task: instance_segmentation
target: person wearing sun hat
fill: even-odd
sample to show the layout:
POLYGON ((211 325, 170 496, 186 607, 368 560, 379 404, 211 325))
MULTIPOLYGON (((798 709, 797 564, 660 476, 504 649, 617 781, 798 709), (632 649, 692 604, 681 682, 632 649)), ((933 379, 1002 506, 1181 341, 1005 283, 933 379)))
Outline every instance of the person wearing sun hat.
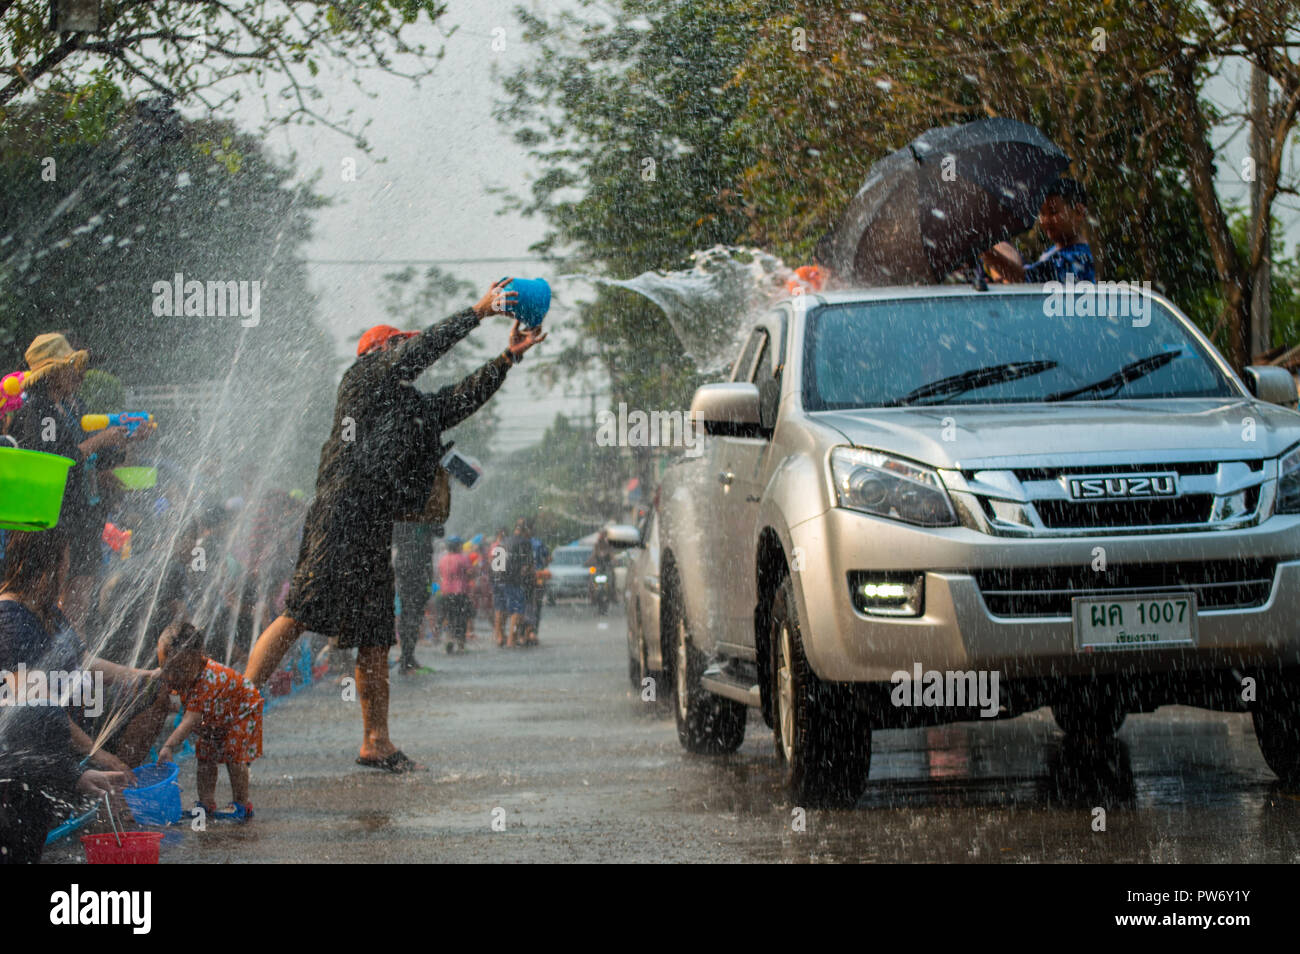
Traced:
POLYGON ((71 542, 71 563, 64 603, 65 614, 76 628, 84 627, 101 555, 100 541, 104 520, 97 501, 88 497, 89 471, 107 463, 103 458, 127 442, 126 428, 107 428, 89 436, 81 429, 80 419, 85 411, 76 395, 92 357, 87 350, 75 350, 62 333, 39 334, 24 353, 28 368, 23 383, 26 401, 14 414, 8 433, 22 448, 60 455, 77 462, 69 471, 59 522, 71 542))
POLYGON ((492 313, 513 314, 517 293, 505 290, 510 279, 495 282, 479 302, 417 334, 381 324, 367 330, 358 344, 358 360, 342 375, 331 433, 322 448, 315 495, 306 515, 298 560, 283 614, 268 626, 254 645, 245 675, 257 686, 264 684, 294 642, 306 630, 337 638, 340 649, 357 648, 356 680, 363 724, 363 738, 357 764, 402 773, 417 767, 390 739, 388 725, 388 653, 395 640, 395 582, 391 554, 394 526, 400 515, 422 512, 432 491, 443 450, 441 433, 471 416, 496 393, 508 371, 529 349, 547 337, 538 328, 524 329, 515 320, 506 349, 459 383, 427 395, 414 388, 414 380, 492 313))

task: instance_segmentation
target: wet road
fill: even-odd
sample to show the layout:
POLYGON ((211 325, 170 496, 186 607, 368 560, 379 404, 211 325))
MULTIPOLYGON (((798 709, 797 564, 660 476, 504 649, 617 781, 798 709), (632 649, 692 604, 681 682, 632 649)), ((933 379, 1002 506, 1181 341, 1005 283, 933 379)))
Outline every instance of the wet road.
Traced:
MULTIPOLYGON (((420 657, 437 672, 393 679, 393 738, 428 770, 400 778, 353 766, 360 733, 359 710, 330 682, 291 697, 267 716, 265 757, 254 765, 253 800, 259 817, 247 826, 175 832, 163 846, 163 862, 855 861, 1293 862, 1300 859, 1300 796, 1282 792, 1258 752, 1248 717, 1174 708, 1129 718, 1112 750, 1091 757, 1067 751, 1046 709, 1013 721, 877 733, 869 789, 853 811, 806 811, 804 831, 795 829, 796 808, 777 782, 770 730, 752 712, 745 744, 736 755, 720 758, 689 756, 677 744, 671 713, 639 701, 627 682, 622 616, 596 619, 586 607, 548 608, 539 649, 501 651, 482 637, 458 658, 424 645, 420 657), (1095 807, 1106 809, 1106 832, 1092 831, 1095 807)), ((181 770, 187 805, 192 801, 193 762, 181 770)), ((218 799, 229 798, 223 771, 218 799)))

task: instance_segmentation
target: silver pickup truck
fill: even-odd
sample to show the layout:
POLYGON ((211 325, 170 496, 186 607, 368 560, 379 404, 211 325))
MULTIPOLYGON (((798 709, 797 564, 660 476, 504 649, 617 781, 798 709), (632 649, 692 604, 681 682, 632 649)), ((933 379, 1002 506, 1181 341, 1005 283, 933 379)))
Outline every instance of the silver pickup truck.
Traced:
POLYGON ((756 324, 727 382, 699 388, 690 415, 708 434, 702 455, 671 466, 660 495, 662 613, 656 659, 674 687, 678 734, 683 747, 696 752, 731 752, 742 743, 749 705, 761 709, 793 793, 804 804, 852 804, 866 787, 873 730, 1022 714, 1047 705, 1068 737, 1105 741, 1129 714, 1175 703, 1251 713, 1264 758, 1287 783, 1300 783, 1300 425, 1294 380, 1281 368, 1250 368, 1244 384, 1203 335, 1165 298, 1134 286, 1048 286, 978 289, 950 286, 809 294, 782 303, 756 324))

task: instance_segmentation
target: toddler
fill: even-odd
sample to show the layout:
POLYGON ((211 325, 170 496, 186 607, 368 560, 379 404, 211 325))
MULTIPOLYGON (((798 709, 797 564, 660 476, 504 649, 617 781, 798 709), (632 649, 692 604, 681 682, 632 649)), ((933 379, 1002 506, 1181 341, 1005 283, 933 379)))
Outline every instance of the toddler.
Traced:
POLYGON ((250 763, 261 755, 263 698, 253 684, 238 672, 203 655, 204 636, 194 626, 183 622, 170 625, 159 638, 158 651, 163 683, 180 697, 185 714, 160 751, 158 761, 172 761, 175 748, 197 729, 196 743, 198 804, 214 819, 244 821, 254 816, 249 799, 250 763), (220 812, 215 810, 215 791, 219 764, 226 764, 232 791, 232 804, 220 812))

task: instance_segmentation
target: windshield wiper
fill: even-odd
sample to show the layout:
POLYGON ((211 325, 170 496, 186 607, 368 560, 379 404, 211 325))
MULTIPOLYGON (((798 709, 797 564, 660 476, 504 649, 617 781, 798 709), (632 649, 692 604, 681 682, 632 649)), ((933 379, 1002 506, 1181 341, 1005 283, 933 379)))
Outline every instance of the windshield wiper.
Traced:
POLYGON ((1041 373, 1057 366, 1057 362, 1050 360, 1036 360, 1025 362, 1012 362, 975 369, 940 379, 917 388, 905 395, 881 406, 887 407, 907 405, 927 397, 956 395, 974 389, 1011 381, 1041 373))
POLYGON ((1126 384, 1143 377, 1166 365, 1181 355, 1182 349, 1174 351, 1163 351, 1132 362, 1111 375, 1098 381, 1076 388, 1051 394, 1043 400, 1050 402, 1065 400, 1093 391, 1113 390, 1102 399, 1114 397, 1126 384))

